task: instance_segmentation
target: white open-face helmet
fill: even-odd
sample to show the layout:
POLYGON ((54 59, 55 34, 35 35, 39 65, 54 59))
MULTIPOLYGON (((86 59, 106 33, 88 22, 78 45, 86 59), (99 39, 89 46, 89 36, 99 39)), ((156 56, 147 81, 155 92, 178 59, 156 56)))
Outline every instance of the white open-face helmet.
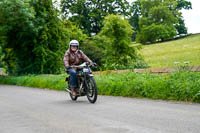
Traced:
POLYGON ((69 46, 75 46, 79 47, 79 42, 76 40, 71 40, 69 44, 69 46))

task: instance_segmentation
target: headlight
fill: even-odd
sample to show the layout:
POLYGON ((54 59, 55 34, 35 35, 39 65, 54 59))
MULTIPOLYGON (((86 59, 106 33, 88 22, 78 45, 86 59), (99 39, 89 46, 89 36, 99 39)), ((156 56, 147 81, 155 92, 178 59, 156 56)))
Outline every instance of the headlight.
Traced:
POLYGON ((89 73, 89 69, 85 68, 83 68, 83 72, 87 73, 88 71, 89 73))

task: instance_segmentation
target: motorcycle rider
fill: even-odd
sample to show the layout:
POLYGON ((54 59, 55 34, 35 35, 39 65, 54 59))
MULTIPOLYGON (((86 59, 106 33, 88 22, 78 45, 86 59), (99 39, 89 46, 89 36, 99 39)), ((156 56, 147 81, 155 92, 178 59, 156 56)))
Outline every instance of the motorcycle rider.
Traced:
POLYGON ((93 64, 91 60, 80 50, 79 49, 79 42, 76 40, 71 40, 69 44, 69 48, 66 52, 64 56, 64 59, 63 59, 65 67, 67 72, 70 76, 70 86, 72 93, 73 96, 76 96, 77 95, 75 91, 75 89, 77 86, 77 80, 76 73, 77 69, 70 66, 75 65, 79 65, 83 63, 83 62, 87 62, 91 64, 93 64))

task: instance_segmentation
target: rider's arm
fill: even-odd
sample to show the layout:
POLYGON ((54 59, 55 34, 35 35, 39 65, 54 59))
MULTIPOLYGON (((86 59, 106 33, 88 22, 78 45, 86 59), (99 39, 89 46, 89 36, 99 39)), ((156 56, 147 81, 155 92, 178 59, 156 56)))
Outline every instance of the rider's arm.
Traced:
POLYGON ((90 62, 88 63, 92 64, 92 61, 80 50, 81 55, 83 59, 85 62, 90 62))
POLYGON ((67 50, 66 52, 63 59, 65 67, 65 68, 69 68, 70 67, 69 64, 69 52, 67 50))

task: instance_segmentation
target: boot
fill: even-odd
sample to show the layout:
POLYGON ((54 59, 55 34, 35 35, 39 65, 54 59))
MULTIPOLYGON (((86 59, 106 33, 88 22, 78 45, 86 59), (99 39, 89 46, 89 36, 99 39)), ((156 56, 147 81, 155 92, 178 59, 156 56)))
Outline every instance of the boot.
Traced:
POLYGON ((71 92, 73 96, 76 96, 77 95, 75 89, 75 87, 71 87, 71 92))

